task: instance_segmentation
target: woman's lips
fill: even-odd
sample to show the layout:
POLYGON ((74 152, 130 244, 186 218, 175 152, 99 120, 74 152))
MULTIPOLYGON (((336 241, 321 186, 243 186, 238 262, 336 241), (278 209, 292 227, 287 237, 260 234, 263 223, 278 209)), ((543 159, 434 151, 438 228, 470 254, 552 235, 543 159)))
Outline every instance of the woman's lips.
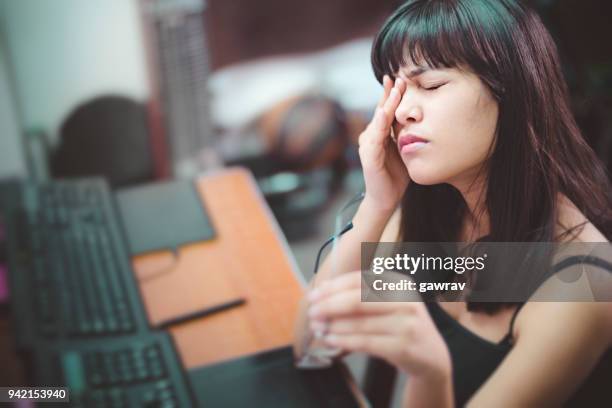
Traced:
POLYGON ((408 153, 417 151, 425 147, 429 142, 428 140, 412 134, 407 134, 399 137, 398 142, 399 148, 401 153, 408 153))

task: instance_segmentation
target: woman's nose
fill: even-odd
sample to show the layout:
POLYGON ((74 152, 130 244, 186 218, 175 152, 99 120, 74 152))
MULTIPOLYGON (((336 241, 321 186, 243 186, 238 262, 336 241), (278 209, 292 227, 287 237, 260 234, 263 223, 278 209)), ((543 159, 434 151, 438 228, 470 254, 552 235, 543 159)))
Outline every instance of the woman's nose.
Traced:
POLYGON ((409 124, 411 122, 421 122, 423 115, 423 111, 415 99, 406 93, 405 92, 395 113, 395 117, 398 123, 405 125, 409 124))

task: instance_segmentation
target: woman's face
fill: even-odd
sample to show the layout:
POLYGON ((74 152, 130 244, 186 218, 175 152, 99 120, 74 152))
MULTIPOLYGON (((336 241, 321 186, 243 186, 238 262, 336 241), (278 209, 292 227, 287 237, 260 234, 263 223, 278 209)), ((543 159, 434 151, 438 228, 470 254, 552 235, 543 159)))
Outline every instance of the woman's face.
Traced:
POLYGON ((452 69, 430 69, 426 66, 407 65, 395 75, 405 81, 407 88, 395 113, 394 131, 397 138, 400 155, 412 180, 419 184, 428 185, 443 183, 457 184, 471 181, 486 158, 493 141, 498 117, 498 105, 488 89, 476 75, 466 70, 452 69), (427 139, 426 143, 405 144, 412 140, 409 135, 427 139))

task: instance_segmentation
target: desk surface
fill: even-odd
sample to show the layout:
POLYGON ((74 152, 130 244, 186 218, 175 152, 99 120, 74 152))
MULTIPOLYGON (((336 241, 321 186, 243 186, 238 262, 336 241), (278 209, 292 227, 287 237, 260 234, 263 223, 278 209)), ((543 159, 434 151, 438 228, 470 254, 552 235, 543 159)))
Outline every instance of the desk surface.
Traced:
POLYGON ((133 265, 150 320, 154 324, 171 317, 190 312, 235 298, 244 297, 247 301, 246 305, 197 321, 186 323, 171 329, 185 368, 191 368, 287 345, 292 341, 294 321, 298 310, 298 304, 304 290, 304 281, 291 255, 286 241, 249 172, 235 168, 203 176, 196 181, 196 186, 211 218, 217 235, 214 240, 182 246, 175 261, 170 252, 164 251, 133 257, 133 265))

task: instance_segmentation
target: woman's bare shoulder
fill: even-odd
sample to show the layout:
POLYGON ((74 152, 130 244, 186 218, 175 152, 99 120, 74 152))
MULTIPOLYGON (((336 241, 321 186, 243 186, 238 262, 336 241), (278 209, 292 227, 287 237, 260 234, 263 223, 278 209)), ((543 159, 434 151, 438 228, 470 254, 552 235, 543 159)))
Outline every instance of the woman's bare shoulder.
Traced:
MULTIPOLYGON (((528 301, 517 316, 515 327, 515 334, 516 338, 520 337, 520 332, 546 330, 546 325, 541 325, 541 321, 548 321, 554 318, 556 314, 563 315, 563 321, 567 324, 577 324, 586 316, 591 316, 593 325, 604 325, 599 328, 600 333, 605 333, 610 345, 612 345, 612 327, 608 324, 612 316, 612 302, 536 302, 528 301)), ((565 242, 585 242, 589 243, 604 242, 609 242, 606 238, 567 197, 563 196, 559 202, 558 234, 577 226, 582 225, 563 240, 565 242)), ((546 290, 547 286, 558 281, 551 278, 538 290, 546 290)), ((591 249, 595 248, 599 250, 600 247, 587 246, 583 248, 591 249)), ((576 286, 577 290, 584 289, 577 282, 576 286)), ((568 288, 564 285, 564 289, 571 293, 568 288)), ((603 258, 608 258, 604 253, 603 258)), ((537 292, 534 298, 538 298, 537 292)))
POLYGON ((563 242, 609 242, 601 231, 599 231, 596 227, 576 206, 573 202, 564 195, 560 194, 558 200, 559 215, 558 215, 556 235, 559 235, 578 226, 579 227, 563 238, 563 242))

